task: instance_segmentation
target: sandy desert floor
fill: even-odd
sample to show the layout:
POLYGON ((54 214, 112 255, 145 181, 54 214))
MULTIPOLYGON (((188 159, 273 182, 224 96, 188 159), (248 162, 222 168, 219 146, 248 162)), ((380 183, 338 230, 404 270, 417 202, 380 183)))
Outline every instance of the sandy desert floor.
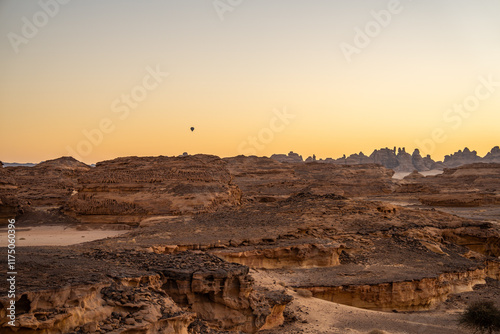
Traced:
POLYGON ((258 284, 272 290, 284 290, 294 298, 289 307, 290 314, 298 319, 294 323, 287 323, 282 328, 265 331, 261 333, 276 334, 295 333, 310 334, 314 333, 351 334, 366 334, 375 329, 382 330, 388 334, 456 334, 469 333, 457 326, 456 320, 458 316, 459 310, 439 310, 422 312, 402 313, 381 312, 362 309, 343 305, 311 297, 305 297, 291 289, 282 287, 270 271, 262 270, 251 270, 251 274, 258 284))
MULTIPOLYGON (((118 236, 129 231, 126 230, 109 230, 101 229, 83 230, 77 227, 69 226, 54 225, 52 226, 34 226, 16 229, 16 245, 20 247, 27 246, 65 246, 112 237, 118 236)), ((7 241, 7 230, 3 227, 0 231, 0 239, 2 243, 7 241)), ((0 242, 0 246, 4 246, 0 242)))
MULTIPOLYGON (((423 175, 426 176, 432 176, 441 174, 444 172, 441 170, 432 170, 428 171, 423 171, 419 173, 423 175)), ((402 179, 407 176, 411 174, 411 172, 396 172, 393 176, 394 179, 402 179)))

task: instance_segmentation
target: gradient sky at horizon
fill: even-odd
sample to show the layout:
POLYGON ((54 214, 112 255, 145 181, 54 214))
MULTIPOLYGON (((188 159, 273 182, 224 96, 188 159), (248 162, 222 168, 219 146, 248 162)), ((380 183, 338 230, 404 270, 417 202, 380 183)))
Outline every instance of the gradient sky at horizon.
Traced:
POLYGON ((405 146, 410 153, 440 128, 447 140, 420 148, 437 159, 467 146, 482 155, 500 143, 500 85, 489 94, 487 88, 480 88, 481 95, 487 95, 466 117, 450 110, 454 105, 472 101, 482 80, 500 81, 500 1, 442 0, 400 1, 400 12, 392 15, 390 23, 348 62, 341 50, 342 42, 354 45, 355 31, 375 22, 371 11, 387 10, 390 1, 369 0, 351 1, 245 0, 219 17, 213 2, 235 4, 237 0, 153 0, 147 1, 103 0, 73 0, 59 7, 57 13, 15 52, 8 36, 23 36, 23 16, 32 23, 34 15, 43 18, 41 3, 52 3, 56 0, 30 1, 0 0, 0 160, 6 162, 36 162, 71 154, 68 147, 75 151, 84 162, 91 163, 121 156, 171 155, 203 153, 230 156, 252 151, 249 137, 264 138, 253 151, 260 156, 296 151, 305 157, 314 154, 319 158, 338 157, 362 151, 368 156, 375 148, 405 146), (113 102, 142 83, 149 70, 158 68, 170 74, 122 119, 112 106, 113 102), (104 134, 97 144, 81 144, 88 140, 82 132, 96 130, 103 119, 111 120, 113 130, 104 134), (276 110, 286 111, 295 117, 268 138, 276 110))

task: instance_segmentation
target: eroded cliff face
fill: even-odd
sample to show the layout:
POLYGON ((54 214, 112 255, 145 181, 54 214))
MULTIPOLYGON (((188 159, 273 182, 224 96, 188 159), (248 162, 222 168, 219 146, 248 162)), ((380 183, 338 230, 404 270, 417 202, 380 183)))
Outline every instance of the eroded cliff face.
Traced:
POLYGON ((475 227, 452 229, 454 230, 443 230, 443 238, 449 241, 468 248, 478 253, 499 258, 500 256, 500 236, 491 228, 490 224, 486 224, 481 228, 473 228, 475 227))
POLYGON ((253 280, 248 274, 248 267, 226 262, 219 258, 208 254, 197 254, 195 263, 193 258, 188 258, 184 256, 176 258, 169 268, 158 269, 164 278, 162 288, 178 305, 186 306, 214 328, 252 333, 264 328, 270 328, 282 324, 284 319, 282 313, 286 304, 290 302, 291 298, 285 295, 265 294, 254 290, 253 280))
MULTIPOLYGON (((30 291, 23 294, 16 303, 18 312, 14 328, 4 323, 1 324, 3 333, 17 332, 26 333, 93 333, 102 330, 107 332, 126 333, 158 333, 187 334, 189 325, 194 319, 196 315, 190 312, 185 312, 167 295, 161 291, 161 281, 159 275, 121 279, 111 282, 85 285, 67 286, 57 289, 30 291)), ((6 319, 5 308, 1 311, 2 319, 6 319)), ((2 304, 9 302, 2 299, 2 304)))
POLYGON ((486 278, 500 279, 499 270, 500 262, 488 262, 484 268, 476 269, 463 272, 444 273, 436 277, 424 278, 410 281, 394 282, 366 285, 349 285, 326 287, 301 287, 312 292, 314 297, 337 303, 361 308, 385 311, 395 310, 400 311, 419 311, 432 309, 447 299, 450 294, 472 291, 473 287, 478 284, 484 284, 486 278))
POLYGON ((232 178, 224 163, 219 157, 204 155, 181 157, 130 157, 100 162, 94 169, 69 157, 65 157, 44 162, 32 167, 9 167, 0 169, 0 217, 13 218, 24 210, 46 212, 52 209, 63 213, 84 223, 122 223, 136 225, 146 217, 168 215, 174 215, 212 211, 221 206, 227 205, 232 206, 240 204, 241 192, 239 188, 232 184, 232 178))
POLYGON ((283 323, 283 310, 292 299, 288 295, 256 290, 253 280, 248 274, 248 267, 230 263, 212 255, 189 252, 167 255, 129 251, 110 252, 97 249, 75 252, 66 249, 56 250, 45 249, 38 252, 45 258, 21 258, 24 267, 39 267, 35 277, 31 278, 25 273, 22 278, 30 281, 20 283, 16 307, 16 328, 9 327, 6 307, 10 301, 5 297, 0 298, 1 307, 0 312, 2 333, 94 333, 100 331, 122 333, 164 333, 187 334, 190 325, 197 319, 216 329, 241 331, 251 333, 267 328, 272 328, 283 323), (70 283, 65 276, 76 278, 70 283), (44 289, 44 280, 49 280, 44 289))
POLYGON ((257 249, 247 250, 240 250, 230 249, 222 251, 212 251, 212 253, 230 262, 242 264, 251 268, 264 269, 301 268, 330 267, 340 265, 340 255, 344 247, 338 244, 301 244, 281 247, 265 248, 257 247, 257 249))
POLYGON ((65 212, 83 222, 94 223, 121 223, 138 224, 144 217, 203 212, 211 211, 222 205, 236 205, 240 203, 241 193, 237 186, 232 185, 231 176, 223 161, 215 156, 198 155, 182 157, 142 157, 120 158, 99 163, 91 170, 80 177, 78 181, 77 193, 72 195, 65 208, 65 212))
POLYGON ((475 207, 495 205, 500 205, 500 194, 489 194, 469 193, 461 192, 463 193, 445 194, 426 195, 419 197, 420 202, 426 205, 440 207, 438 206, 447 207, 475 207))
POLYGON ((420 202, 426 205, 440 207, 444 206, 453 207, 472 207, 498 205, 500 202, 500 164, 496 163, 477 163, 475 164, 465 165, 455 168, 444 169, 443 174, 433 176, 421 177, 414 175, 406 178, 399 182, 395 193, 418 194, 418 198, 420 202))
MULTIPOLYGON (((462 165, 475 163, 482 162, 483 159, 479 156, 478 156, 476 151, 471 151, 466 147, 463 151, 461 150, 450 155, 446 155, 444 159, 444 164, 449 167, 457 167, 462 165)), ((496 150, 494 147, 492 151, 496 150)))
POLYGON ((46 161, 33 167, 11 167, 3 168, 0 164, 0 224, 7 224, 7 220, 15 218, 19 216, 29 208, 37 209, 38 208, 58 208, 65 204, 75 186, 78 176, 91 168, 69 157, 63 157, 58 159, 46 161))
POLYGON ((65 204, 76 187, 78 177, 90 170, 90 167, 70 157, 64 157, 43 162, 32 167, 6 167, 8 175, 14 180, 17 189, 16 196, 25 204, 35 208, 40 207, 59 207, 65 204))

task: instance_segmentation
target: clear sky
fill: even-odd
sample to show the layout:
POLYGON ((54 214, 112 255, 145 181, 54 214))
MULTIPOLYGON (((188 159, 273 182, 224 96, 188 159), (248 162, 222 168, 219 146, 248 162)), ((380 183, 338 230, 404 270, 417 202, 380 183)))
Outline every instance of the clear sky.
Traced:
POLYGON ((383 0, 334 1, 330 0, 150 0, 146 1, 104 0, 0 0, 0 161, 36 162, 71 154, 87 163, 129 155, 170 155, 204 153, 228 156, 243 154, 271 155, 292 150, 305 156, 336 157, 361 151, 369 155, 374 148, 404 146, 410 151, 417 147, 437 158, 467 146, 482 155, 500 143, 500 1, 496 0, 383 0))

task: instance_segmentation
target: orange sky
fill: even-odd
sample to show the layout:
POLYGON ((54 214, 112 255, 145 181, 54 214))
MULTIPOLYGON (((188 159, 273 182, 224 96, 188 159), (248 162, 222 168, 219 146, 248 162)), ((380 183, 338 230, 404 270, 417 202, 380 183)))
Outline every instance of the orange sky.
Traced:
POLYGON ((246 1, 232 7, 217 7, 210 1, 70 1, 45 0, 45 8, 37 1, 0 1, 0 31, 3 36, 0 47, 0 161, 36 162, 71 154, 87 163, 129 155, 177 155, 185 152, 232 156, 240 154, 269 155, 293 150, 305 156, 336 157, 361 151, 367 154, 380 147, 406 147, 410 152, 417 147, 437 159, 466 146, 483 155, 500 143, 498 127, 500 121, 500 2, 492 0, 476 1, 359 1, 354 4, 319 1, 278 0, 271 3, 262 0, 246 1))

